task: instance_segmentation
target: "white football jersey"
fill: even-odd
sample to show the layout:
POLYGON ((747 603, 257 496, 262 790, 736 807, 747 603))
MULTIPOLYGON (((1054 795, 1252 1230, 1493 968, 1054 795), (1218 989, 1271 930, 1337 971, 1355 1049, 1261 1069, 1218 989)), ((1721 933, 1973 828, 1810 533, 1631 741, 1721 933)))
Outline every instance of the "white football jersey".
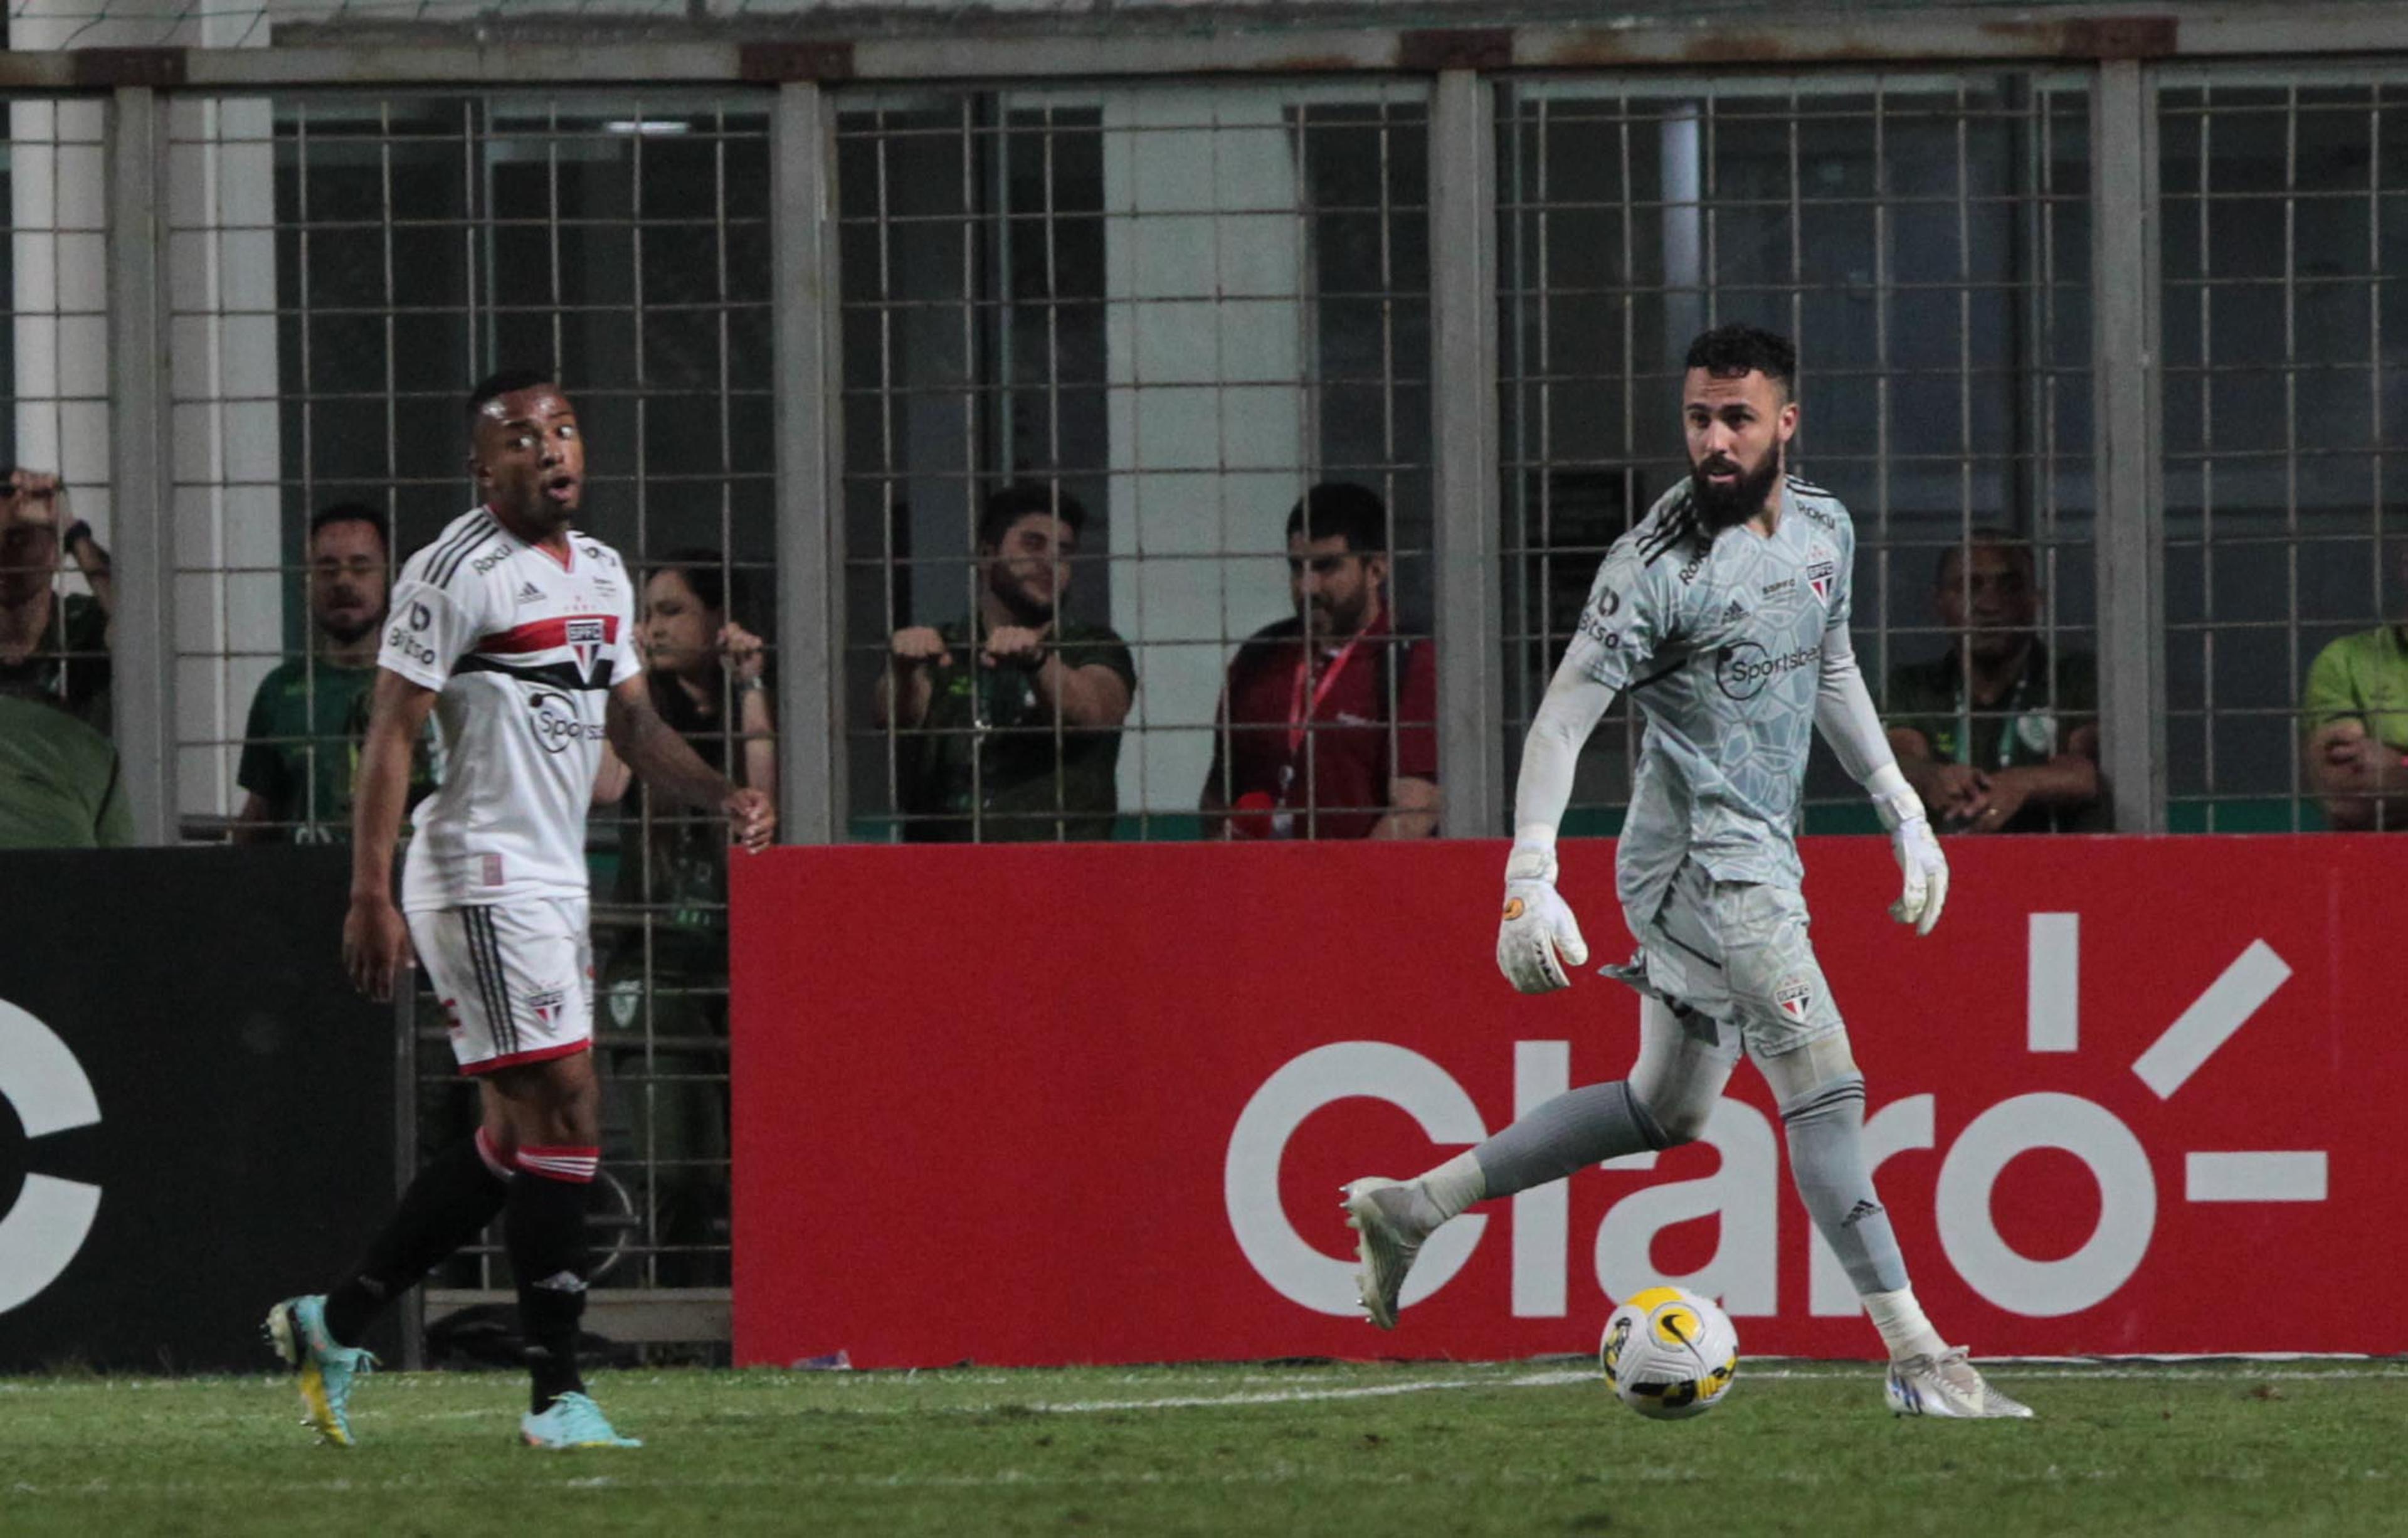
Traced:
POLYGON ((405 563, 394 592, 379 665, 439 694, 435 714, 447 765, 446 781, 414 811, 415 833, 405 858, 401 903, 407 911, 587 895, 584 825, 602 749, 607 693, 643 668, 635 633, 632 582, 619 555, 597 539, 571 530, 566 562, 515 537, 481 506, 454 522, 405 563))

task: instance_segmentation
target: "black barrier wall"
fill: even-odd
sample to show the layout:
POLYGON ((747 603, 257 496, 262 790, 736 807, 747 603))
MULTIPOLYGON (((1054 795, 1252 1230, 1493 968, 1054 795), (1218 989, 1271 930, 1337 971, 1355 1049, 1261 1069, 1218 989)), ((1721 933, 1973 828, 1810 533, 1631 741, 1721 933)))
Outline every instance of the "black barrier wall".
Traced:
POLYGON ((370 1232, 394 1193, 393 1015, 351 992, 338 964, 350 855, 340 847, 0 854, 0 1372, 73 1364, 149 1370, 261 1369, 270 1364, 259 1330, 268 1304, 292 1292, 322 1289, 370 1232))

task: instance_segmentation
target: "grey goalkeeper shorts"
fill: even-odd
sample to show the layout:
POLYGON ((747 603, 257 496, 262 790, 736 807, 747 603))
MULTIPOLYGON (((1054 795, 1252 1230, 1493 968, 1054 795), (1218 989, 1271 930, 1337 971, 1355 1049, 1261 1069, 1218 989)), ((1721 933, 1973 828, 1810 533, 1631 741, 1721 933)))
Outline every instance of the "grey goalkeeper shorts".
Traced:
POLYGON ((1683 863, 1663 903, 1652 916, 1625 913, 1641 947, 1628 964, 1602 970, 1646 994, 1718 1024, 1717 1049, 1725 1058, 1781 1056, 1844 1028, 1808 938, 1808 911, 1801 892, 1776 885, 1717 881, 1692 860, 1683 863))

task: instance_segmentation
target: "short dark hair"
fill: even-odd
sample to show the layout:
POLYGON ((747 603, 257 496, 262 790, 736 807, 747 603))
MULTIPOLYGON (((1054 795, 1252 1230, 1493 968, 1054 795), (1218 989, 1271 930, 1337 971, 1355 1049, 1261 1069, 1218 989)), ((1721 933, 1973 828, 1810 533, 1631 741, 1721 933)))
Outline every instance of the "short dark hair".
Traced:
POLYGON ((1075 534, 1083 532, 1087 514, 1079 500, 1056 482, 1016 482, 1003 487, 989 495, 977 525, 977 542, 981 548, 996 547, 1017 522, 1035 513, 1056 517, 1075 534))
POLYGON ((2028 572, 2037 577, 2037 554, 2030 540, 2018 533, 1999 526, 1978 526, 1968 531, 1960 542, 1943 547, 1939 553, 1934 568, 1934 584, 1937 589, 1948 587, 1947 568, 1951 560, 1981 545, 2005 550, 2020 556, 2028 572))
POLYGON ((347 501, 330 505, 312 516, 308 525, 307 538, 310 542, 324 527, 342 523, 360 523, 374 528, 380 545, 389 553, 392 547, 389 522, 381 510, 366 502, 347 501))
POLYGON ((1759 371, 1781 387, 1785 395, 1793 395, 1798 355, 1794 344, 1783 335, 1735 322, 1705 331, 1693 339, 1685 355, 1684 368, 1702 369, 1716 378, 1735 378, 1759 371))
POLYGON ((489 375, 473 388, 466 401, 465 415, 466 424, 471 436, 485 406, 503 395, 547 384, 556 384, 557 381, 552 373, 521 368, 500 370, 489 375))
POLYGON ((1356 483, 1333 482, 1318 484, 1309 489, 1291 510, 1286 524, 1286 536, 1291 539, 1302 534, 1309 541, 1334 537, 1343 538, 1349 554, 1385 553, 1390 546, 1385 505, 1372 490, 1356 483))

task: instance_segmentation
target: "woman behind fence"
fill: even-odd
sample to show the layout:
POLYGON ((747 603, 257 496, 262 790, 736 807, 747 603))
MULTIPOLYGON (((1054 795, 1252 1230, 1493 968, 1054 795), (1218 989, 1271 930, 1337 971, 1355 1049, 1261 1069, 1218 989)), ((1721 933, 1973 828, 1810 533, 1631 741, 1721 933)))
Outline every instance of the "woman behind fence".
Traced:
MULTIPOLYGON (((621 922, 602 971, 597 1028, 606 1067, 605 1136, 622 1168, 649 1167, 660 1284, 723 1285, 727 1203, 726 997, 727 981, 726 841, 723 826, 648 803, 639 785, 623 823, 613 903, 621 922)), ((694 547, 659 556, 644 575, 640 628, 653 704, 701 756, 739 785, 773 791, 776 778, 774 725, 761 639, 735 617, 749 612, 745 579, 717 552, 694 547)), ((606 752, 594 794, 596 805, 619 804, 633 781, 624 765, 606 752)))

